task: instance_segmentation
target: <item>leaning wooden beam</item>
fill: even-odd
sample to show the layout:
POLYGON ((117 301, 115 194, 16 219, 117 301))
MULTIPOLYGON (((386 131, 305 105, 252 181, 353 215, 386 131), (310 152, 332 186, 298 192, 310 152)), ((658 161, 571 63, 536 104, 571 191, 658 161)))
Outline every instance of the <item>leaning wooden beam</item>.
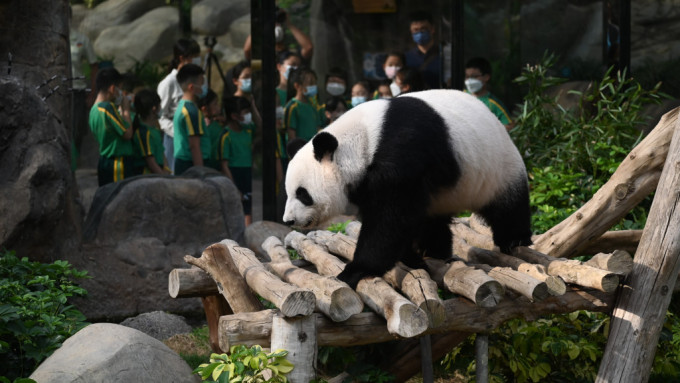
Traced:
POLYGON ((396 288, 401 290, 409 299, 412 302, 427 314, 429 321, 429 327, 437 327, 445 320, 443 302, 438 294, 437 284, 433 281, 425 270, 419 269, 412 269, 398 262, 393 269, 387 272, 383 277, 387 283, 396 288))
POLYGON ((463 239, 458 237, 454 237, 454 253, 469 262, 486 264, 491 266, 502 267, 509 267, 527 275, 537 280, 545 283, 549 293, 553 295, 563 295, 566 291, 566 283, 558 276, 552 276, 548 274, 545 267, 539 264, 529 263, 518 258, 507 255, 497 251, 483 249, 471 246, 463 239))
POLYGON ((359 313, 363 310, 364 305, 361 299, 354 290, 344 283, 332 277, 326 277, 295 267, 290 261, 288 253, 283 244, 277 237, 271 236, 263 242, 262 247, 273 262, 265 265, 284 281, 312 291, 316 298, 316 308, 336 322, 347 320, 352 315, 359 313))
POLYGON ((566 219, 546 232, 534 241, 534 249, 557 258, 569 258, 582 253, 582 249, 586 248, 592 240, 596 239, 608 230, 656 188, 669 148, 678 115, 678 107, 663 116, 658 124, 643 141, 638 144, 621 163, 607 183, 600 188, 588 202, 566 219))
POLYGON ((301 233, 292 231, 285 238, 285 243, 287 247, 294 248, 301 257, 315 265, 320 275, 331 276, 336 276, 341 273, 345 266, 344 262, 333 256, 331 256, 327 253, 325 248, 319 245, 301 233))
POLYGON ((207 247, 203 252, 200 258, 195 258, 188 255, 184 257, 185 261, 206 271, 215 281, 220 292, 225 298, 234 312, 243 312, 258 311, 263 308, 262 304, 252 292, 239 272, 232 259, 226 246, 219 243, 207 247))
MULTIPOLYGON (((422 333, 427 327, 428 321, 427 314, 394 290, 381 278, 364 278, 357 286, 357 292, 366 305, 387 319, 387 327, 389 332, 404 337, 410 337, 422 333)), ((295 248, 301 256, 315 264, 320 274, 336 276, 344 269, 345 264, 337 258, 327 252, 325 247, 317 244, 300 233, 290 232, 285 239, 287 245, 295 248)))
POLYGON ((615 250, 622 250, 632 254, 637 250, 642 233, 642 230, 620 230, 616 231, 607 231, 598 238, 591 240, 587 247, 583 248, 580 254, 612 253, 615 250))
POLYGON ((521 246, 513 249, 513 255, 528 262, 541 264, 545 267, 548 274, 555 276, 559 276, 567 283, 575 284, 586 287, 594 288, 604 292, 612 292, 617 289, 619 282, 619 275, 609 271, 596 268, 592 266, 586 265, 578 260, 560 259, 552 257, 529 248, 521 246))
POLYGON ((627 251, 619 250, 615 250, 614 252, 607 254, 603 253, 599 253, 595 255, 589 260, 583 263, 600 269, 607 270, 622 276, 627 276, 632 270, 634 262, 632 257, 627 251))
MULTIPOLYGON (((600 312, 610 312, 616 298, 615 294, 610 294, 591 289, 574 289, 570 288, 563 296, 552 296, 540 302, 531 302, 521 297, 515 300, 505 300, 491 308, 480 308, 464 298, 457 297, 443 301, 447 313, 446 320, 440 327, 427 329, 423 334, 437 334, 455 331, 474 332, 486 332, 497 327, 509 319, 520 318, 531 321, 548 314, 561 314, 581 310, 600 312)), ((317 322, 317 345, 322 346, 351 346, 383 342, 396 339, 387 330, 384 319, 373 312, 365 312, 353 316, 345 322, 333 322, 322 314, 314 314, 317 322)), ((266 310, 259 312, 234 314, 220 317, 220 345, 224 350, 235 344, 260 345, 267 348, 270 344, 271 326, 271 318, 277 310, 266 310)))
POLYGON ((215 282, 210 275, 200 268, 195 267, 193 268, 173 269, 170 273, 168 279, 168 285, 169 295, 173 298, 202 297, 205 296, 219 294, 217 286, 215 282))
POLYGON ((316 304, 316 300, 314 294, 310 290, 301 288, 282 281, 277 277, 268 271, 259 261, 252 250, 240 246, 237 242, 230 240, 224 240, 221 243, 227 246, 232 258, 240 273, 252 289, 261 296, 275 305, 286 317, 305 316, 310 315, 314 310, 316 304))
POLYGON ((478 306, 487 308, 496 306, 502 299, 505 293, 503 286, 497 281, 487 275, 484 271, 467 266, 464 262, 458 261, 452 262, 448 264, 441 260, 429 258, 425 260, 432 279, 438 283, 440 287, 445 288, 454 293, 464 296, 473 302, 478 306))
POLYGON ((678 195, 680 188, 680 122, 675 117, 671 123, 676 127, 657 191, 654 198, 640 243, 639 249, 635 255, 633 269, 627 280, 630 284, 624 288, 619 296, 612 315, 610 332, 596 382, 647 382, 651 372, 658 340, 672 295, 673 288, 680 269, 680 203, 678 195))

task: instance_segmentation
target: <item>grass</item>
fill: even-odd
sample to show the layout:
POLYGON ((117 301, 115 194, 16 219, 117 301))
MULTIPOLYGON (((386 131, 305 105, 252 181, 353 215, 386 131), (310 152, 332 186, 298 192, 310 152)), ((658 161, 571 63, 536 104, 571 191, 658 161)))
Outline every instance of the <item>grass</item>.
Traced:
POLYGON ((171 349, 180 355, 188 364, 193 370, 199 365, 208 361, 212 352, 209 339, 209 331, 207 326, 195 328, 190 334, 178 334, 164 341, 165 344, 171 349))

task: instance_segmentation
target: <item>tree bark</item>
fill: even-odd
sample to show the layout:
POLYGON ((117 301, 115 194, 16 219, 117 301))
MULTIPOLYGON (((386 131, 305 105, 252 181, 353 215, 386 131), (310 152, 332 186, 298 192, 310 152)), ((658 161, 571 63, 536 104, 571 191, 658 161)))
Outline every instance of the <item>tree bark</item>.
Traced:
POLYGON ((243 312, 258 311, 263 308, 262 304, 254 295, 239 272, 232 259, 226 246, 220 243, 216 243, 206 248, 199 259, 187 255, 183 258, 187 263, 199 267, 208 273, 216 281, 218 290, 225 298, 235 313, 243 312))
POLYGON ((665 162, 659 186, 654 198, 638 250, 635 256, 633 269, 628 278, 628 285, 623 288, 618 298, 612 315, 611 330, 598 374, 596 382, 644 382, 649 379, 659 335, 663 325, 675 282, 680 271, 680 204, 679 200, 680 180, 680 125, 675 117, 671 123, 675 128, 668 156, 665 162))
POLYGON ((333 277, 326 277, 295 267, 289 260, 288 253, 279 238, 271 236, 261 246, 273 261, 266 265, 270 269, 283 280, 294 285, 311 290, 316 298, 316 308, 333 320, 338 322, 346 320, 352 315, 360 313, 363 309, 364 305, 357 293, 344 283, 333 277))
POLYGON ((294 366, 293 370, 285 376, 292 383, 307 383, 316 378, 317 343, 316 330, 316 318, 313 316, 306 316, 298 318, 286 318, 279 313, 274 315, 272 319, 271 348, 274 351, 281 349, 289 351, 286 357, 294 366))
POLYGON ((541 252, 557 258, 570 258, 582 253, 585 248, 609 229, 656 188, 669 148, 676 122, 678 112, 677 108, 662 117, 659 123, 643 141, 633 149, 623 161, 607 183, 595 193, 592 199, 566 219, 536 239, 533 248, 541 252))
POLYGON ((584 264, 588 265, 615 273, 621 276, 627 276, 632 270, 634 262, 632 257, 628 252, 621 250, 615 250, 614 252, 609 254, 601 253, 596 254, 589 260, 584 263, 584 264))
POLYGON ((316 299, 314 295, 310 290, 301 288, 282 281, 277 277, 271 273, 258 261, 256 256, 251 250, 240 246, 235 241, 225 240, 220 243, 226 245, 236 266, 248 285, 261 296, 275 305, 286 317, 305 316, 310 315, 314 310, 316 303, 316 299))
POLYGON ((174 269, 169 273, 168 284, 169 295, 173 298, 201 297, 218 294, 219 292, 215 281, 203 270, 199 268, 185 268, 181 269, 174 269))

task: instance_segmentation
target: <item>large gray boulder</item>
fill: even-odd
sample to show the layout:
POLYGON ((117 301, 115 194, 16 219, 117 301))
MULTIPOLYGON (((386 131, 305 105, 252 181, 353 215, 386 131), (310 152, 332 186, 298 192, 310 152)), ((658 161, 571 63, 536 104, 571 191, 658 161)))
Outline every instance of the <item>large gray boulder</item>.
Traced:
POLYGON ((30 377, 38 383, 60 383, 101 382, 114 383, 157 382, 194 383, 200 381, 197 375, 192 375, 191 367, 174 352, 161 342, 137 330, 116 324, 98 323, 86 327, 65 341, 63 345, 44 361, 30 377))
POLYGON ((168 339, 174 335, 190 333, 192 329, 183 317, 161 311, 153 311, 155 312, 144 313, 134 317, 125 319, 120 324, 140 331, 158 340, 162 341, 168 339))
POLYGON ((164 6, 150 11, 129 23, 112 26, 102 30, 94 44, 94 49, 97 55, 104 57, 113 57, 115 67, 122 72, 129 70, 137 62, 155 62, 161 59, 171 56, 174 44, 181 36, 179 25, 179 15, 176 7, 164 6))
POLYGON ((82 281, 82 285, 88 292, 88 296, 72 301, 89 318, 121 318, 158 310, 182 313, 202 311, 199 298, 171 299, 168 293, 168 275, 173 268, 188 267, 183 258, 186 254, 199 256, 206 247, 227 238, 243 243, 245 227, 239 192, 229 179, 208 168, 193 168, 180 177, 162 176, 140 176, 98 188, 86 221, 80 253, 69 259, 77 268, 87 270, 92 278, 82 281))
MULTIPOLYGON (((109 0, 101 3, 88 13, 79 25, 79 30, 86 35, 91 41, 95 41, 103 30, 109 27, 126 24, 131 22, 152 9, 166 5, 166 0, 109 0)), ((146 36, 132 36, 143 41, 146 36)))
POLYGON ((203 0, 192 7, 191 18, 193 32, 203 35, 219 36, 227 33, 232 22, 237 19, 250 13, 250 0, 232 0, 228 1, 220 0, 203 0))

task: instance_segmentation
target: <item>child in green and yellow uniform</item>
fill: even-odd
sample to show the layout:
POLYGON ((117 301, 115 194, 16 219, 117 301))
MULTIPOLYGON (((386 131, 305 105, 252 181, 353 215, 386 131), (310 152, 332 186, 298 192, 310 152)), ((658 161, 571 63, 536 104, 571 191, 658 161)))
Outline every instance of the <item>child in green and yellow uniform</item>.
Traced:
POLYGON ((221 160, 222 172, 233 181, 241 193, 246 227, 252 222, 252 148, 253 134, 257 128, 253 118, 252 104, 243 97, 232 97, 224 100, 224 106, 227 118, 227 123, 220 139, 220 145, 219 156, 221 160))
POLYGON ((100 186, 125 179, 135 175, 134 156, 131 139, 134 133, 131 125, 129 100, 123 96, 120 86, 122 78, 119 72, 113 68, 107 68, 97 72, 96 84, 98 93, 89 115, 89 124, 92 131, 99 144, 100 156, 98 164, 98 182, 100 186), (121 105, 121 114, 116 106, 121 105))
POLYGON ((134 138, 134 147, 138 157, 143 161, 144 174, 171 174, 165 157, 162 132, 160 128, 158 117, 161 109, 161 100, 158 94, 154 91, 147 89, 143 89, 136 93, 134 98, 136 115, 133 121, 133 126, 135 131, 134 138))
POLYGON ((206 126, 205 130, 211 144, 211 150, 209 158, 205 160, 205 166, 221 172, 221 165, 219 157, 219 141, 224 128, 224 116, 222 115, 218 97, 214 91, 208 90, 207 96, 199 100, 200 109, 204 116, 206 126))
POLYGON ((288 101, 284 110, 284 124, 287 134, 287 141, 298 137, 308 141, 314 136, 321 127, 325 116, 322 119, 320 110, 314 101, 317 93, 317 78, 314 72, 308 68, 301 68, 294 71, 289 82, 289 95, 294 95, 294 97, 288 101))
POLYGON ((186 64, 177 72, 177 81, 184 92, 175 112, 173 120, 174 128, 174 138, 175 174, 180 175, 193 166, 204 166, 204 161, 210 157, 211 147, 210 139, 206 133, 203 115, 198 106, 198 100, 207 95, 208 87, 205 81, 204 72, 200 66, 193 64, 186 64))
POLYGON ((487 59, 480 57, 476 57, 469 60, 465 66, 465 79, 466 91, 472 94, 485 104, 509 131, 514 125, 507 110, 501 101, 489 91, 489 83, 492 73, 492 67, 487 59))

